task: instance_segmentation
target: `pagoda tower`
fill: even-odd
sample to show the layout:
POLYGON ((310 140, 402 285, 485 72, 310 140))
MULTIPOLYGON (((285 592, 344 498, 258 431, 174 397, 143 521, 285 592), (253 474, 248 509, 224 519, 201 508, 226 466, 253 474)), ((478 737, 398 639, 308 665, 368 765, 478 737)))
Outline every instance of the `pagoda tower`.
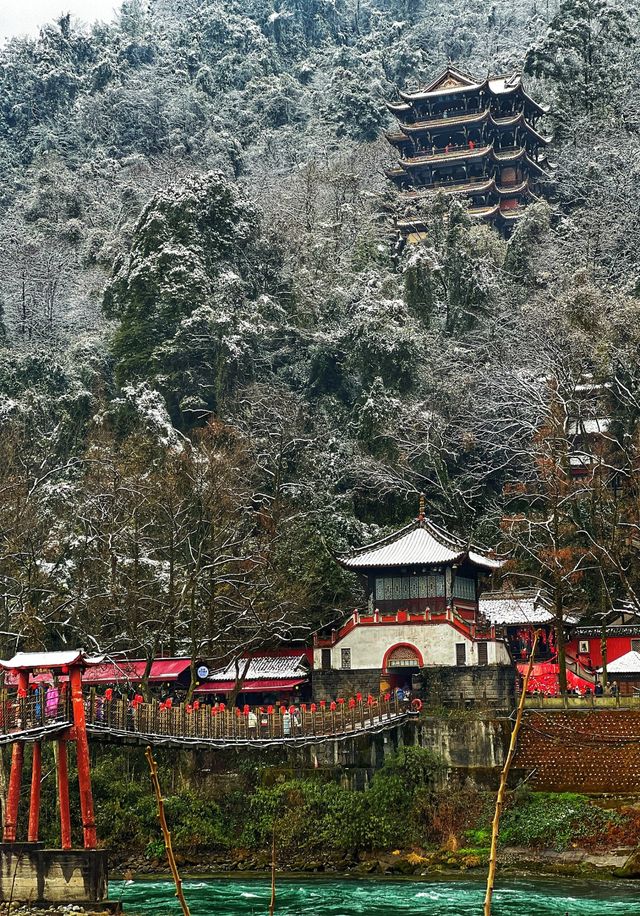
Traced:
POLYGON ((528 204, 540 195, 544 180, 550 178, 544 150, 549 141, 536 127, 547 110, 527 95, 518 72, 508 77, 489 77, 479 80, 450 65, 427 86, 416 91, 399 91, 399 102, 386 103, 398 121, 397 129, 385 135, 398 152, 400 160, 385 173, 396 184, 400 199, 396 227, 406 241, 415 242, 424 237, 425 229, 419 213, 419 203, 437 190, 468 200, 468 213, 475 218, 490 221, 507 235, 528 204))

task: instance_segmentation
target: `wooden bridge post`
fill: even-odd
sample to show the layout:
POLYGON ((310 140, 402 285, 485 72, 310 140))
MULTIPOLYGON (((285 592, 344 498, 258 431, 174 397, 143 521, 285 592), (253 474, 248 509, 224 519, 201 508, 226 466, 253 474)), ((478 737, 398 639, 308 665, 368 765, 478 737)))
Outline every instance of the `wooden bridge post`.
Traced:
POLYGON ((84 844, 84 849, 95 849, 97 845, 97 840, 90 772, 90 761, 83 694, 82 689, 82 670, 80 666, 73 666, 70 670, 70 686, 77 755, 77 764, 81 812, 83 828, 84 844))
POLYGON ((42 758, 42 751, 41 742, 39 741, 33 743, 30 801, 27 842, 37 842, 39 834, 39 823, 41 788, 42 758))
POLYGON ((57 742, 57 770, 58 792, 59 807, 61 831, 61 845, 62 849, 67 850, 72 848, 69 794, 68 773, 67 746, 66 739, 59 739, 57 742))
MULTIPOLYGON (((13 744, 11 768, 5 815, 3 838, 5 842, 16 842, 18 814, 24 757, 24 743, 19 741, 13 744)), ((24 718, 26 712, 24 699, 28 693, 29 672, 21 670, 18 673, 18 702, 22 719, 20 728, 26 728, 27 723, 24 718)))

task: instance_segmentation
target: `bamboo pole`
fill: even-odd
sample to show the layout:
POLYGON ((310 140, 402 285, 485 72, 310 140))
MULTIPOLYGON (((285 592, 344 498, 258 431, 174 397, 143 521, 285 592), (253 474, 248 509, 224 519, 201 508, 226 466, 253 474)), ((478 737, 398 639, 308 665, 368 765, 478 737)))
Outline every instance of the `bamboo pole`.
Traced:
POLYGON ((271 894, 269 910, 269 916, 274 916, 275 912, 276 894, 276 836, 275 821, 274 819, 272 839, 272 851, 271 874, 271 894))
POLYGON ((178 871, 172 846, 171 835, 167 823, 158 775, 158 770, 151 747, 147 746, 145 753, 149 765, 158 811, 158 815, 162 831, 168 860, 176 890, 175 895, 179 900, 184 916, 190 916, 190 911, 184 896, 182 888, 182 882, 178 871))
POLYGON ((484 916, 491 916, 492 899, 497 861, 497 848, 500 818, 505 795, 508 777, 516 748, 517 739, 521 724, 528 685, 534 661, 535 653, 540 632, 536 629, 530 655, 528 667, 524 678, 514 726, 512 731, 508 753, 501 775, 492 827, 492 835, 486 891, 484 906, 484 916))

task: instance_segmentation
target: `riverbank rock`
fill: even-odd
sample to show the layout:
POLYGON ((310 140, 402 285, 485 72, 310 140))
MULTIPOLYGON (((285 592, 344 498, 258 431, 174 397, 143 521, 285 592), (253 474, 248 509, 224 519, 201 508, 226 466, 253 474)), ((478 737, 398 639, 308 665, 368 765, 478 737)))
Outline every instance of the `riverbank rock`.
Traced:
POLYGON ((105 916, 104 911, 98 912, 86 909, 79 905, 64 905, 54 906, 47 908, 37 908, 27 904, 2 902, 0 905, 0 914, 8 913, 10 907, 10 916, 61 916, 61 914, 78 914, 78 916, 105 916))

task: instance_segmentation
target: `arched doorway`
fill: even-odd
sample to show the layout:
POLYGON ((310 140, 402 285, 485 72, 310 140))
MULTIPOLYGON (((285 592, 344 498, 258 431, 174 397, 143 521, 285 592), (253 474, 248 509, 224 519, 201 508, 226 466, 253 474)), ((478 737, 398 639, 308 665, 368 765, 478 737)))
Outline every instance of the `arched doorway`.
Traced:
POLYGON ((414 645, 407 643, 399 643, 391 647, 386 651, 383 661, 383 666, 381 680, 381 691, 394 690, 400 687, 412 690, 414 676, 418 676, 424 664, 422 654, 414 645))

